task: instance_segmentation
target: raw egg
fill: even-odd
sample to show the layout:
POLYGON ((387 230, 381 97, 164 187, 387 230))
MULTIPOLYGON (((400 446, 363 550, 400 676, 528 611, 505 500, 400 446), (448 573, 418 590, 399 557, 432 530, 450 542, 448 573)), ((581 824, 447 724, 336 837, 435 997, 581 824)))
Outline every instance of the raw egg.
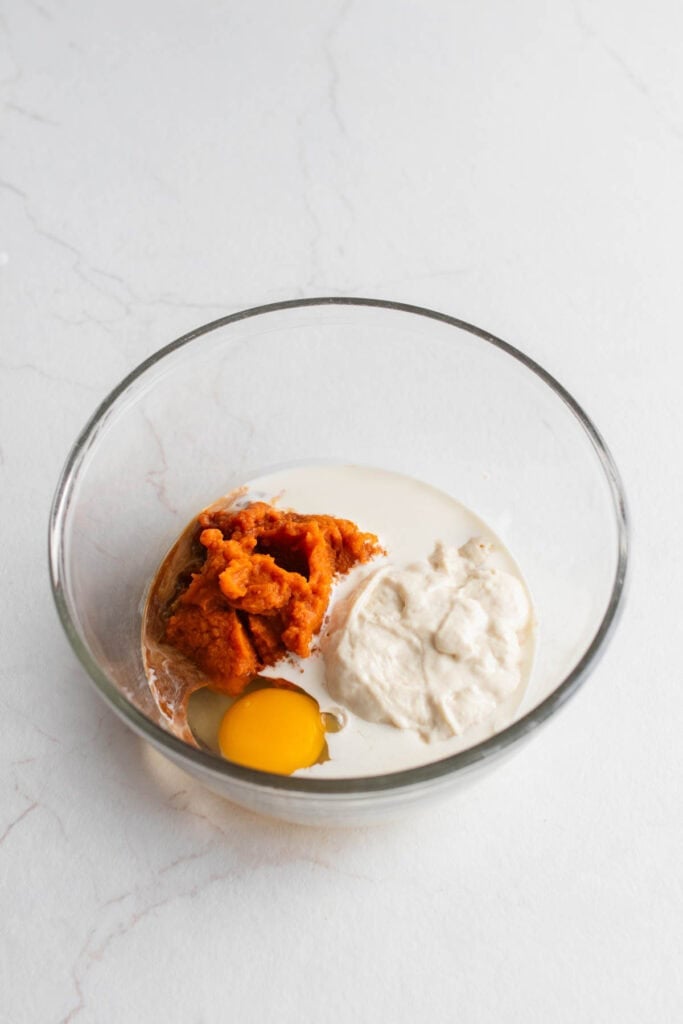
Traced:
POLYGON ((218 735, 219 750, 225 758, 244 766, 287 776, 298 769, 310 767, 319 760, 325 747, 325 722, 317 703, 313 698, 298 690, 268 687, 247 693, 232 704, 223 716, 218 735))

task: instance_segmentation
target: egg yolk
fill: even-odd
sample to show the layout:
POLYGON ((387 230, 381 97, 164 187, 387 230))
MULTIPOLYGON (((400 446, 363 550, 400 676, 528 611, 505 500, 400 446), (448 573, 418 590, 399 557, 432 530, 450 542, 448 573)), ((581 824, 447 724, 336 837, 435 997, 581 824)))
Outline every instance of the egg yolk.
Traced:
POLYGON ((325 727, 317 702, 312 698, 300 692, 274 688, 267 688, 254 691, 236 700, 226 712, 221 722, 218 739, 222 756, 244 766, 287 776, 296 770, 313 765, 320 758, 325 742, 325 727))

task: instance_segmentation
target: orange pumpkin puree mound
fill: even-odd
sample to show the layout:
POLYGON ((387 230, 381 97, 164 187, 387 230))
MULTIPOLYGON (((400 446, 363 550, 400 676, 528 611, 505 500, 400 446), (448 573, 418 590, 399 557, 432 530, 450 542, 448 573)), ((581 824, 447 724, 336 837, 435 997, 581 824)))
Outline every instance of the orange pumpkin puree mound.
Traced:
POLYGON ((312 640, 321 627, 335 576, 345 574, 358 563, 364 563, 382 551, 375 535, 361 532, 354 523, 324 515, 304 515, 278 509, 264 502, 255 502, 238 511, 208 509, 197 520, 198 540, 206 555, 202 566, 172 599, 162 641, 180 652, 200 670, 211 687, 238 696, 261 669, 273 664, 289 652, 305 658, 310 654, 312 640))

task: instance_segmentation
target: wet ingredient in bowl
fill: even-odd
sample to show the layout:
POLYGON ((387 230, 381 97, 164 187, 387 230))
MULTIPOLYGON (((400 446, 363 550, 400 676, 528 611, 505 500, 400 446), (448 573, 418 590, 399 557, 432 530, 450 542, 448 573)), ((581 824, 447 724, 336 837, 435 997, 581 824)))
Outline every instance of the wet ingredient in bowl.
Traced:
POLYGON ((314 765, 320 758, 325 745, 325 724, 317 702, 304 693, 282 688, 268 688, 257 690, 241 697, 226 711, 219 730, 218 741, 222 755, 240 765, 280 774, 287 774, 314 765))
MULTIPOLYGON (((512 590, 518 584, 529 611, 531 605, 519 569, 499 539, 481 519, 445 492, 416 479, 379 469, 342 465, 311 465, 286 468, 253 480, 230 499, 229 514, 263 501, 276 508, 318 508, 375 530, 386 556, 377 555, 334 577, 330 595, 330 622, 323 621, 320 632, 322 648, 327 646, 326 634, 338 627, 340 617, 376 571, 401 574, 414 561, 424 561, 439 537, 444 541, 443 559, 465 558, 464 548, 473 537, 483 539, 486 566, 470 567, 464 575, 469 578, 484 570, 513 579, 512 590)), ((453 714, 445 729, 436 728, 428 743, 424 740, 432 728, 428 715, 395 716, 396 726, 389 715, 366 718, 367 711, 354 705, 354 697, 328 691, 325 660, 314 643, 307 658, 288 651, 277 663, 259 670, 260 686, 270 677, 275 685, 286 680, 316 701, 323 716, 335 715, 339 726, 327 730, 328 758, 324 756, 294 770, 297 774, 320 778, 369 776, 398 771, 444 758, 488 737, 512 721, 528 682, 534 648, 534 626, 530 612, 529 626, 518 631, 520 658, 516 678, 499 676, 490 685, 498 687, 498 698, 489 701, 484 687, 467 693, 461 671, 452 689, 461 691, 453 701, 453 714)), ((182 707, 188 691, 201 698, 202 718, 210 724, 194 734, 183 717, 186 733, 179 732, 180 716, 174 718, 175 733, 218 753, 217 733, 231 699, 224 687, 221 694, 200 689, 215 686, 211 678, 186 656, 162 643, 154 648, 147 635, 145 656, 152 692, 176 695, 175 708, 182 707), (163 674, 163 692, 158 685, 158 673, 163 674)), ((472 621, 452 616, 450 631, 444 627, 439 643, 450 648, 439 653, 454 661, 468 661, 462 643, 493 643, 487 627, 475 636, 476 613, 472 621)), ((180 564, 190 565, 193 552, 200 557, 193 571, 198 572, 207 554, 190 530, 186 547, 178 546, 169 581, 180 564)), ((150 611, 173 606, 178 591, 172 587, 159 591, 150 611)), ((266 766, 262 754, 269 741, 252 736, 260 766, 266 766)), ((401 672, 396 673, 394 699, 400 701, 401 672)), ((441 586, 431 587, 430 602, 440 600, 441 586)), ((435 697, 427 691, 421 699, 428 705, 435 697)), ((296 755, 298 765, 313 756, 309 751, 303 759, 296 755)), ((297 570, 291 563, 281 566, 291 573, 297 570)), ((448 586, 454 591, 456 579, 449 576, 448 586)), ((190 704, 190 724, 193 720, 194 695, 190 704)), ((284 562, 283 553, 278 551, 277 562, 284 562)), ((440 575, 432 564, 430 572, 440 575)))
POLYGON ((346 575, 355 565, 366 563, 381 552, 376 535, 360 531, 354 522, 325 515, 305 515, 258 500, 237 506, 238 493, 201 512, 181 537, 162 564, 150 591, 143 629, 143 646, 151 673, 150 683, 159 707, 182 739, 192 740, 186 721, 188 699, 193 691, 206 685, 237 697, 265 666, 273 666, 289 654, 306 659, 328 606, 334 580, 346 575))
POLYGON ((429 560, 402 567, 390 564, 374 571, 360 588, 342 605, 338 605, 323 647, 327 687, 331 696, 363 719, 418 731, 424 740, 432 741, 461 735, 467 728, 486 718, 517 689, 522 679, 524 645, 531 625, 530 603, 524 587, 514 575, 491 565, 492 544, 474 538, 458 550, 438 542, 429 560))

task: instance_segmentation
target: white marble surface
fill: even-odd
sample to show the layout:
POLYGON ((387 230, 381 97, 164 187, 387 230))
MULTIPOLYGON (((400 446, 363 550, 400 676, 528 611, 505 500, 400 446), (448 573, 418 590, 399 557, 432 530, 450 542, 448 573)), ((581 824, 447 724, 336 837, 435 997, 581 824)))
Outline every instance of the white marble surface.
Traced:
POLYGON ((681 1015, 682 691, 678 643, 683 605, 681 525, 681 267, 683 152, 683 6, 670 0, 641 4, 604 0, 505 3, 325 2, 2 0, 0 28, 1 135, 0 162, 0 491, 2 495, 0 909, 0 1021, 15 1024, 120 1021, 444 1021, 483 1022, 672 1021, 681 1015), (354 293, 419 302, 479 323, 530 352, 578 395, 609 440, 630 492, 635 534, 630 599, 620 632, 587 687, 519 756, 444 810, 375 831, 319 832, 272 824, 224 805, 142 746, 92 693, 59 628, 46 581, 45 534, 50 497, 70 443, 98 401, 141 358, 198 323, 261 301, 323 293, 354 293))

